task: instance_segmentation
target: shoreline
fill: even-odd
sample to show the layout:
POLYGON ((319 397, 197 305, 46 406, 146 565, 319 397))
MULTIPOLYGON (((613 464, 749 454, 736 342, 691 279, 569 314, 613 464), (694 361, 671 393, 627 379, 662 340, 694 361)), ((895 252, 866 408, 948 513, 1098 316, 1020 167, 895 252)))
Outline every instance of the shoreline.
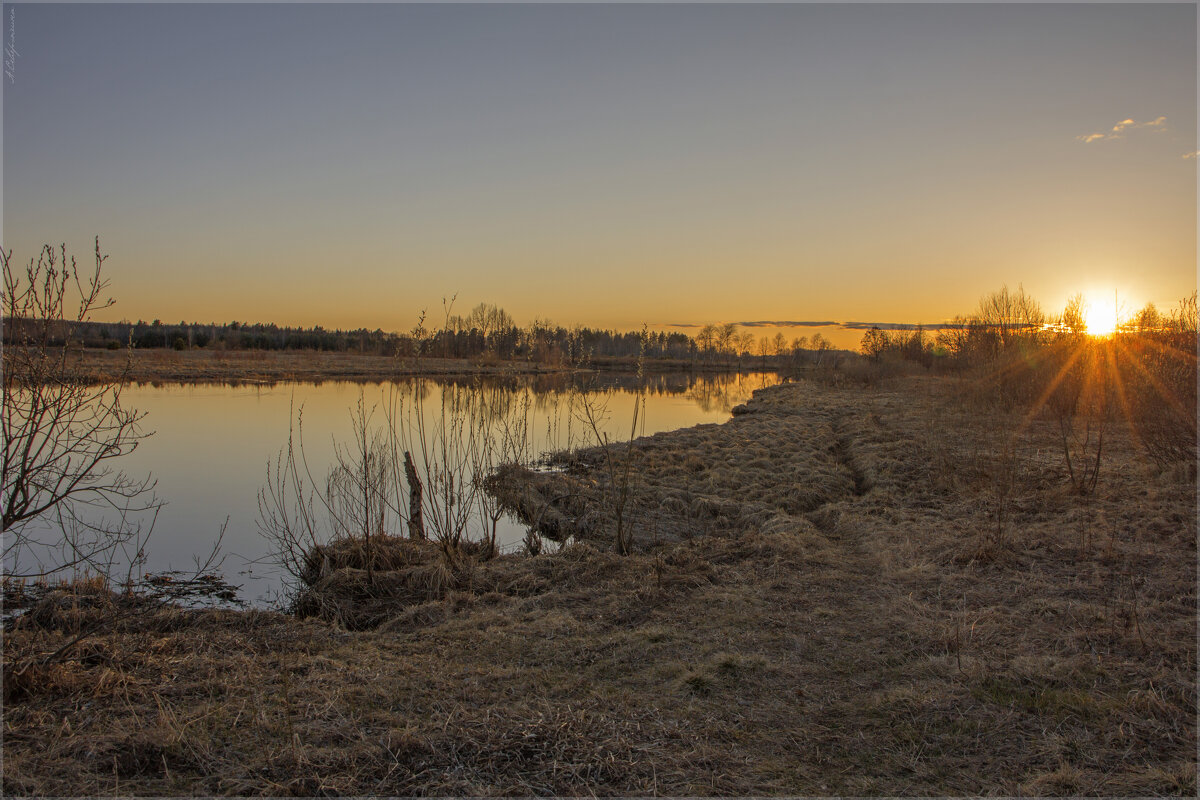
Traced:
MULTIPOLYGON (((592 372, 634 372, 637 368, 636 360, 623 358, 598 358, 585 370, 569 364, 441 358, 400 358, 388 356, 308 351, 128 350, 111 351, 87 349, 74 359, 74 367, 88 380, 99 383, 124 377, 124 383, 218 383, 241 384, 338 380, 353 381, 383 381, 421 376, 438 377, 514 377, 584 374, 592 372)), ((674 359, 646 359, 643 370, 648 374, 689 373, 700 375, 740 374, 781 371, 782 363, 764 364, 757 357, 733 361, 689 361, 674 359)))

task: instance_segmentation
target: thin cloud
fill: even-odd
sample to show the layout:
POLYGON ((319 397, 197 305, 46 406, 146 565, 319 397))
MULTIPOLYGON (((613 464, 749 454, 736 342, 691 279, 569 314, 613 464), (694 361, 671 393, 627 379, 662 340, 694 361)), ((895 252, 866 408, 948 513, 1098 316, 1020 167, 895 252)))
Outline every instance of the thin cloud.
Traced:
POLYGON ((883 322, 862 322, 854 321, 841 323, 841 328, 849 330, 868 330, 874 328, 882 330, 903 331, 911 331, 920 328, 926 331, 934 331, 957 328, 962 326, 954 323, 905 323, 883 322))
POLYGON ((744 321, 736 323, 740 326, 748 328, 761 327, 833 327, 841 324, 835 321, 803 321, 781 320, 776 320, 772 321, 744 321))
MULTIPOLYGON (((888 331, 913 331, 919 328, 928 332, 966 328, 965 322, 914 323, 885 322, 875 321, 799 321, 787 320, 761 321, 746 321, 735 323, 742 328, 777 327, 829 327, 852 331, 878 329, 888 331)), ((705 326, 699 323, 664 323, 664 327, 688 329, 697 329, 705 326)))
MULTIPOLYGON (((934 331, 962 327, 961 324, 945 322, 941 323, 910 323, 853 321, 843 322, 826 320, 822 321, 774 320, 758 320, 756 321, 743 321, 734 323, 742 328, 754 328, 773 327, 780 328, 813 327, 837 328, 845 330, 868 330, 872 328, 895 331, 910 331, 921 328, 927 331, 934 331)), ((697 329, 705 326, 700 323, 676 323, 662 323, 666 327, 684 329, 697 329)))
POLYGON ((1076 136, 1077 140, 1086 143, 1119 139, 1124 138, 1126 131, 1140 129, 1164 130, 1168 119, 1164 116, 1158 116, 1151 121, 1139 122, 1129 117, 1118 122, 1107 133, 1093 133, 1076 136))
MULTIPOLYGON (((773 321, 761 320, 759 321, 742 321, 734 323, 743 328, 774 327, 836 327, 842 324, 836 321, 803 321, 781 320, 773 321)), ((705 327, 703 323, 675 323, 662 323, 666 327, 688 329, 705 327)))

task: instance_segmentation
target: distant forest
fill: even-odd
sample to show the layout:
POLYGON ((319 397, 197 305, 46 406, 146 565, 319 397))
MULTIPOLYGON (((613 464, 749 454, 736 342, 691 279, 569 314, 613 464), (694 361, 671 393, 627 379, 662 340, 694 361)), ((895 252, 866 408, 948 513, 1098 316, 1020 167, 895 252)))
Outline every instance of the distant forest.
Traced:
MULTIPOLYGON (((831 360, 838 352, 820 333, 787 341, 783 335, 757 338, 732 323, 703 326, 694 337, 680 332, 599 330, 585 327, 567 328, 541 319, 519 327, 503 309, 482 303, 465 316, 448 314, 440 327, 428 329, 421 325, 407 333, 391 333, 380 329, 330 330, 320 327, 283 327, 270 323, 164 323, 160 321, 59 323, 49 338, 80 343, 83 347, 117 349, 130 345, 138 349, 312 351, 341 352, 407 357, 486 358, 554 363, 578 362, 594 358, 645 358, 699 361, 754 357, 806 357, 819 362, 831 360)), ((19 344, 41 321, 4 319, 4 344, 19 344)))

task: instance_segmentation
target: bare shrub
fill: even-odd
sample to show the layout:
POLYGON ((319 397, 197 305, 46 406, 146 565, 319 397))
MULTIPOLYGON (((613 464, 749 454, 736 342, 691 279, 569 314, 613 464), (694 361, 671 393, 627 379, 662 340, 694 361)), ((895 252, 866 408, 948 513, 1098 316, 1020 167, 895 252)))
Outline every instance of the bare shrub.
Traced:
POLYGON ((260 533, 272 548, 272 556, 294 583, 288 589, 295 591, 306 572, 308 554, 328 540, 329 527, 318 514, 318 499, 303 452, 303 406, 298 410, 290 411, 289 437, 286 444, 272 461, 266 463, 266 483, 258 493, 259 516, 257 524, 260 533))
POLYGON ((385 535, 385 521, 393 487, 393 464, 384 434, 372 425, 374 407, 368 410, 362 393, 351 414, 353 441, 349 444, 335 443, 334 452, 335 464, 331 467, 326 480, 325 500, 335 539, 361 537, 365 551, 365 563, 368 577, 373 577, 374 561, 372 549, 372 536, 381 537, 385 535))
MULTIPOLYGON (((267 482, 259 496, 259 530, 272 544, 276 558, 293 580, 292 594, 310 593, 331 569, 358 569, 372 582, 377 570, 394 571, 379 559, 380 547, 394 549, 395 538, 405 526, 412 540, 430 539, 452 575, 469 575, 475 561, 497 555, 497 527, 504 513, 498 501, 483 490, 486 480, 503 464, 529 460, 530 397, 501 386, 486 387, 480 382, 436 382, 420 378, 406 383, 391 383, 384 392, 382 420, 375 421, 375 406, 369 408, 362 394, 351 414, 353 435, 351 443, 334 442, 334 459, 323 483, 316 480, 304 454, 302 408, 295 413, 287 444, 267 467, 267 482), (323 562, 335 545, 360 560, 337 567, 323 562), (362 547, 349 547, 356 540, 362 547)), ((427 340, 422 318, 411 338, 421 344, 427 340)), ((423 358, 420 348, 405 358, 423 358)), ((382 576, 384 588, 396 576, 382 576)))
POLYGON ((624 444, 624 453, 618 457, 615 442, 611 440, 605 428, 608 416, 607 399, 593 392, 580 392, 576 399, 578 417, 591 432, 597 447, 601 450, 608 475, 603 487, 605 502, 614 520, 614 547, 620 555, 632 553, 633 529, 628 513, 634 475, 635 447, 639 418, 644 418, 645 405, 644 372, 644 358, 647 330, 644 325, 641 336, 643 344, 637 367, 638 388, 635 401, 629 438, 624 444))
POLYGON ((57 250, 47 244, 22 272, 12 267, 11 252, 2 251, 4 290, 3 406, 0 423, 4 444, 2 472, 3 563, 9 577, 46 576, 72 570, 78 574, 97 573, 111 577, 118 564, 127 567, 126 581, 144 558, 144 549, 160 504, 155 497, 153 479, 130 477, 115 464, 150 434, 141 427, 145 414, 122 404, 123 374, 97 384, 77 367, 78 327, 115 301, 104 296, 109 283, 102 276, 104 257, 96 240, 94 270, 81 273, 63 245, 57 250))
MULTIPOLYGON (((502 410, 488 405, 482 387, 474 383, 464 386, 448 383, 441 384, 436 406, 426 402, 433 387, 423 379, 416 379, 410 401, 395 384, 389 388, 385 406, 387 451, 393 464, 400 464, 411 458, 420 474, 423 527, 428 537, 439 542, 449 562, 457 560, 474 524, 483 517, 491 517, 482 485, 495 464, 494 422, 502 410)), ((395 502, 402 495, 399 486, 389 495, 395 502)), ((494 523, 490 532, 490 550, 494 550, 494 523)), ((403 516, 398 503, 392 509, 398 516, 403 516)))
MULTIPOLYGON (((1043 350, 1036 384, 1044 387, 1039 399, 1056 419, 1068 478, 1076 495, 1086 495, 1095 490, 1103 461, 1105 436, 1112 418, 1114 385, 1117 379, 1111 343, 1088 340, 1077 334, 1068 334, 1043 350)), ((1040 409, 1035 405, 1031 411, 1036 412, 1040 409)))
POLYGON ((989 333, 996 353, 1009 351, 1018 346, 1036 343, 1045 320, 1045 315, 1036 300, 1025 292, 1022 285, 1016 291, 1004 286, 999 290, 989 293, 980 300, 976 318, 989 333))
POLYGON ((1195 292, 1183 300, 1165 320, 1153 314, 1157 327, 1147 324, 1133 334, 1120 337, 1125 365, 1122 378, 1137 433, 1148 456, 1161 468, 1176 463, 1191 463, 1194 469, 1197 456, 1197 296, 1195 292))

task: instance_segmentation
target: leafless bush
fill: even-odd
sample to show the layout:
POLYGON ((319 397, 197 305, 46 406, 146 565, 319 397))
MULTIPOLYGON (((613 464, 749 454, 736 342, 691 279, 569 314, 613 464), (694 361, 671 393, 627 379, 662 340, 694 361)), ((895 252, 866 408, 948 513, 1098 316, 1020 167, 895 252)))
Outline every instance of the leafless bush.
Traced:
POLYGON ((326 481, 325 501, 335 539, 361 537, 364 546, 367 577, 373 577, 374 562, 371 541, 373 536, 385 536, 385 523, 394 485, 392 478, 394 471, 385 435, 371 424, 375 408, 368 409, 362 393, 351 414, 353 440, 349 445, 334 442, 334 464, 330 469, 326 481))
MULTIPOLYGON (((1074 492, 1080 495, 1090 494, 1096 487, 1103 461, 1105 437, 1111 421, 1113 406, 1113 396, 1117 379, 1112 343, 1086 339, 1080 335, 1067 335, 1043 350, 1035 384, 1044 387, 1037 402, 1043 403, 1057 421, 1066 470, 1074 492)), ((1040 410, 1035 402, 1030 414, 1040 410)))
POLYGON ((273 461, 268 461, 266 467, 266 484, 259 490, 258 501, 259 511, 258 530, 272 548, 272 555, 294 584, 298 584, 306 572, 308 554, 328 541, 330 525, 319 515, 318 498, 303 452, 303 407, 290 412, 289 436, 286 444, 273 461))
POLYGON ((1180 462, 1195 464, 1197 456, 1197 296, 1194 292, 1190 297, 1183 299, 1171 314, 1157 325, 1120 338, 1126 368, 1122 377, 1136 431, 1149 457, 1161 467, 1180 462))
MULTIPOLYGON (((476 381, 463 384, 416 379, 408 383, 393 383, 384 391, 382 420, 378 420, 362 395, 351 415, 353 438, 348 444, 334 441, 334 458, 323 483, 316 480, 304 454, 302 409, 295 413, 287 444, 267 467, 267 481, 259 496, 259 530, 272 544, 277 559, 297 585, 310 583, 322 570, 313 571, 312 554, 326 552, 328 544, 356 540, 362 542, 360 567, 371 580, 376 564, 374 543, 407 527, 411 538, 436 541, 448 568, 457 571, 468 569, 472 559, 493 557, 497 552, 497 527, 503 512, 498 502, 484 491, 485 480, 502 464, 530 460, 530 397, 499 386, 487 387, 476 381)), ((412 340, 424 342, 423 323, 419 323, 412 340)), ((421 351, 405 357, 421 359, 421 351)))
MULTIPOLYGON (((471 540, 472 529, 478 530, 481 545, 470 549, 488 558, 496 554, 497 523, 503 514, 497 501, 483 490, 487 479, 501 463, 522 463, 530 458, 530 399, 501 387, 485 387, 478 379, 462 386, 448 381, 437 386, 437 403, 428 402, 435 390, 435 383, 419 378, 413 382, 411 394, 394 383, 387 391, 385 403, 386 447, 395 483, 392 508, 397 517, 406 517, 400 499, 406 496, 411 500, 407 518, 410 522, 420 514, 422 534, 439 542, 448 563, 454 566, 463 555, 463 545, 471 540), (399 480, 403 468, 405 484, 399 480)), ((445 302, 443 333, 459 323, 452 313, 453 298, 445 302)), ((420 343, 426 340, 423 312, 411 338, 420 343)), ((478 307, 473 313, 485 319, 488 309, 478 307)), ((413 355, 418 366, 424 354, 419 348, 413 355)))
POLYGON ((602 451, 608 475, 603 487, 605 501, 614 519, 614 547, 619 554, 626 555, 632 552, 633 528, 628 512, 632 493, 636 450, 634 446, 640 418, 644 428, 645 394, 643 382, 644 374, 644 354, 647 329, 643 326, 642 334, 643 346, 637 368, 638 388, 634 406, 629 437, 618 460, 617 443, 611 440, 605 428, 608 415, 607 398, 593 392, 581 391, 575 399, 578 419, 591 431, 595 444, 602 451))
MULTIPOLYGON (((410 454, 415 462, 422 482, 422 516, 427 535, 440 543, 449 561, 455 559, 474 522, 479 519, 483 482, 492 461, 494 415, 487 407, 479 386, 459 386, 449 383, 441 385, 436 406, 427 403, 430 388, 423 379, 417 379, 410 401, 406 403, 406 395, 396 386, 390 387, 385 407, 387 446, 392 462, 399 465, 410 454)), ((397 490, 390 495, 394 500, 403 495, 397 490)), ((398 503, 393 510, 399 513, 398 503)))
POLYGON ((271 545, 275 559, 296 584, 309 582, 313 572, 312 555, 331 542, 352 540, 361 542, 361 568, 373 579, 376 562, 375 543, 408 520, 399 510, 396 462, 389 433, 375 421, 375 406, 369 407, 362 391, 355 406, 350 411, 352 438, 349 443, 333 441, 333 459, 321 481, 316 480, 304 449, 303 406, 293 412, 287 443, 266 468, 266 483, 259 493, 259 531, 271 545))
POLYGON ((97 238, 93 272, 81 274, 63 244, 58 250, 48 245, 21 271, 13 268, 10 252, 0 251, 3 262, 5 345, 3 349, 3 406, 0 423, 4 444, 2 472, 3 564, 11 577, 46 576, 72 570, 77 574, 98 573, 111 578, 119 566, 126 567, 126 581, 145 557, 145 546, 159 506, 151 477, 132 478, 115 465, 150 434, 141 429, 144 414, 122 403, 123 375, 99 384, 88 380, 76 366, 77 327, 115 302, 104 296, 108 283, 101 275, 104 261, 97 238))
MULTIPOLYGON (((488 550, 492 553, 497 552, 497 529, 500 520, 506 513, 499 499, 486 489, 486 482, 502 465, 511 464, 524 465, 533 462, 531 427, 532 398, 527 391, 513 392, 497 386, 487 388, 480 386, 485 396, 484 405, 493 419, 488 446, 481 448, 473 478, 481 487, 478 497, 477 507, 488 550)), ((531 530, 530 535, 537 537, 531 530)))

